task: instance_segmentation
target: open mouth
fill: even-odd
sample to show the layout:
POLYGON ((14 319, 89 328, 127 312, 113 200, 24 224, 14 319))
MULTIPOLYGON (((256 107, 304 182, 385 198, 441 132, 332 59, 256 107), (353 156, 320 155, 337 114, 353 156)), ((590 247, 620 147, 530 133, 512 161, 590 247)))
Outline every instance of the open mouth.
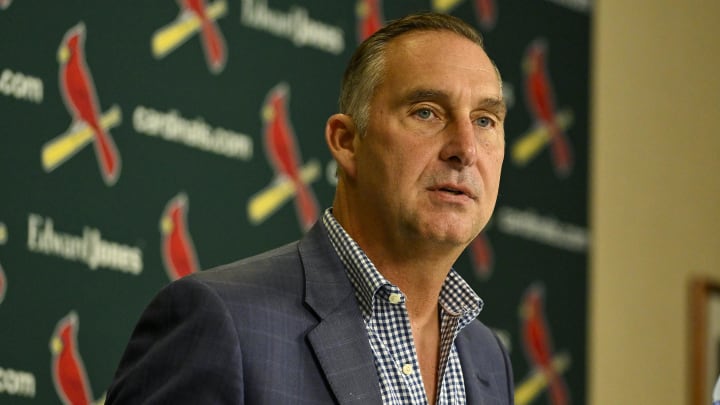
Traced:
POLYGON ((448 184, 444 185, 439 185, 431 189, 438 192, 447 193, 448 195, 459 196, 464 196, 470 199, 474 199, 476 198, 471 189, 465 187, 460 185, 448 184))
POLYGON ((456 189, 444 187, 439 189, 441 191, 447 192, 456 195, 463 195, 466 194, 462 191, 456 189))

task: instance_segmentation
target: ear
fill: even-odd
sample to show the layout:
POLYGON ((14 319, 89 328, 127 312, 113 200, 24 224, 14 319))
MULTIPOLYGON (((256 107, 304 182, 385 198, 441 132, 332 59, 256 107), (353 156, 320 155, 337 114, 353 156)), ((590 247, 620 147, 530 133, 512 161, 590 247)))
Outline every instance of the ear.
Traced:
POLYGON ((337 163, 339 170, 350 177, 354 177, 356 172, 355 155, 355 137, 360 135, 356 131, 354 123, 352 119, 349 115, 341 114, 334 114, 327 120, 325 131, 325 138, 330 151, 337 163))

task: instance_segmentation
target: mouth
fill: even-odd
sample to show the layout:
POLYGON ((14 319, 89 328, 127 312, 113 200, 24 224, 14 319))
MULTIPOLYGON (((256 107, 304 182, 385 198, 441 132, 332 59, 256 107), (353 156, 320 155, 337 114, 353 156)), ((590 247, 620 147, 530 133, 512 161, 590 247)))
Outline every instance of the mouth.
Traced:
POLYGON ((438 189, 441 191, 447 192, 451 193, 455 195, 463 195, 466 194, 462 192, 462 191, 450 188, 445 187, 438 189))
POLYGON ((431 190, 446 193, 457 196, 466 196, 466 197, 474 200, 476 197, 474 193, 469 189, 463 186, 457 185, 443 185, 432 188, 431 190))

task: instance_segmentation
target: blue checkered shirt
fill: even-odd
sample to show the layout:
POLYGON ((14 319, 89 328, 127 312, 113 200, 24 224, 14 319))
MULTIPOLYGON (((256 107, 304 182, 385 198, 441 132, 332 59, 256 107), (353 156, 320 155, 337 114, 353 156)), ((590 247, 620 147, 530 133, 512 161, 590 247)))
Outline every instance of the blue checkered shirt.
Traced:
MULTIPOLYGON (((324 212, 323 222, 328 231, 333 246, 347 269, 347 273, 355 291, 366 327, 378 374, 383 403, 395 405, 428 404, 422 379, 403 293, 382 276, 364 252, 335 219, 330 208, 324 212)), ((465 404, 465 390, 460 361, 454 344, 455 338, 461 329, 477 317, 482 308, 483 302, 460 276, 451 268, 442 288, 439 299, 441 326, 440 358, 438 374, 438 405, 465 404)))

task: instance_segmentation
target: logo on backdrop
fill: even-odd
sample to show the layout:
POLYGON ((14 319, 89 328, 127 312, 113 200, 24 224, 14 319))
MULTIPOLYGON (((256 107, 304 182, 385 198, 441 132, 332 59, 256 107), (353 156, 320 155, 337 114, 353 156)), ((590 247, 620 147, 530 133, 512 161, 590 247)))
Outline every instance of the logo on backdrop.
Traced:
POLYGON ((119 107, 114 106, 105 113, 101 113, 95 86, 86 61, 84 47, 86 31, 82 21, 67 32, 58 51, 60 91, 67 109, 72 118, 72 123, 67 131, 51 140, 42 147, 41 159, 44 170, 50 172, 73 156, 92 141, 101 174, 108 187, 114 185, 120 175, 121 161, 117 148, 108 130, 121 122, 121 113, 119 107))
POLYGON ((253 140, 251 136, 218 126, 213 126, 206 122, 202 116, 191 119, 184 117, 177 110, 161 111, 140 105, 134 109, 132 121, 134 130, 138 133, 185 145, 194 149, 232 158, 244 160, 251 160, 253 156, 253 140))
POLYGON ((382 27, 384 23, 383 8, 383 0, 360 0, 357 4, 356 8, 357 28, 358 43, 362 42, 382 27))
MULTIPOLYGON (((51 338, 50 349, 52 357, 51 364, 51 372, 53 381, 57 394, 64 404, 69 405, 92 404, 92 392, 84 364, 79 352, 77 341, 77 336, 79 325, 78 315, 73 311, 58 322, 51 338)), ((96 402, 101 403, 105 401, 101 398, 96 402)))
POLYGON ((0 0, 0 9, 4 9, 8 8, 11 5, 12 1, 13 0, 0 0))
POLYGON ((151 45, 153 56, 158 59, 162 58, 176 49, 194 35, 199 33, 208 69, 215 74, 222 72, 226 64, 227 54, 224 36, 217 25, 216 20, 227 15, 227 4, 225 0, 217 0, 208 5, 204 0, 177 0, 181 11, 174 21, 156 31, 152 36, 151 45))
POLYGON ((319 208, 315 195, 309 185, 320 177, 322 171, 320 163, 314 159, 303 166, 297 143, 297 139, 290 122, 288 110, 289 96, 289 86, 285 83, 280 83, 270 90, 264 102, 261 112, 264 124, 263 134, 265 150, 268 161, 274 169, 276 176, 272 183, 251 197, 248 204, 248 216, 251 223, 257 224, 263 221, 277 210, 289 199, 294 197, 295 206, 301 229, 308 230, 317 219, 319 208))
POLYGON ((57 257, 66 260, 84 263, 92 270, 104 268, 132 275, 139 275, 143 269, 142 251, 139 247, 127 245, 104 239, 100 229, 84 226, 81 236, 55 230, 54 219, 30 213, 28 217, 27 240, 27 249, 31 252, 57 257))
POLYGON ((19 100, 25 100, 39 104, 43 102, 44 92, 44 84, 40 78, 35 77, 18 72, 5 68, 0 75, 0 94, 12 97, 19 100))
MULTIPOLYGON (((485 31, 492 30, 495 26, 497 21, 498 9, 496 0, 473 0, 473 4, 475 11, 475 17, 480 27, 485 31)), ((435 11, 446 13, 450 12, 461 3, 465 2, 465 0, 432 0, 432 6, 435 11)))
POLYGON ((494 253, 489 239, 486 233, 483 231, 470 243, 469 250, 472 264, 476 275, 480 280, 488 280, 492 274, 494 263, 494 253))
POLYGON ((187 213, 189 204, 187 194, 181 193, 169 201, 164 210, 160 222, 162 256, 166 271, 171 281, 175 280, 196 272, 200 270, 195 249, 187 225, 187 213))
POLYGON ((34 398, 36 394, 36 387, 37 387, 35 375, 31 372, 0 367, 0 394, 5 394, 11 396, 17 396, 29 398, 34 398))
POLYGON ((476 18, 481 28, 486 31, 492 30, 495 26, 497 21, 498 9, 496 0, 474 0, 476 18))
POLYGON ((531 130, 523 134, 519 138, 512 146, 511 152, 513 161, 516 165, 523 166, 535 157, 545 146, 549 144, 554 171, 558 177, 566 177, 571 174, 573 167, 573 150, 565 131, 570 125, 572 121, 572 112, 568 110, 557 111, 555 105, 555 96, 550 79, 547 67, 547 42, 541 39, 532 42, 527 49, 523 61, 523 67, 525 79, 525 97, 528 110, 534 119, 535 125, 531 130))
POLYGON ((498 229, 504 233, 521 237, 539 243, 573 252, 583 253, 587 252, 589 243, 588 231, 583 227, 567 222, 561 221, 554 216, 542 215, 538 213, 533 209, 521 209, 509 206, 503 206, 496 209, 496 214, 498 229))
POLYGON ((548 403, 552 405, 567 405, 570 401, 570 396, 564 380, 561 375, 570 366, 570 357, 567 353, 553 354, 553 344, 544 306, 545 296, 544 286, 538 283, 530 286, 525 292, 520 305, 520 326, 522 342, 526 358, 530 365, 531 375, 517 386, 515 393, 515 399, 517 403, 529 403, 547 388, 548 403))
POLYGON ((340 54, 345 50, 344 33, 341 27, 327 24, 311 18, 307 9, 296 5, 291 6, 287 12, 269 8, 267 0, 241 0, 241 25, 266 32, 274 36, 288 40, 298 47, 304 46, 313 48, 336 55, 340 54))

